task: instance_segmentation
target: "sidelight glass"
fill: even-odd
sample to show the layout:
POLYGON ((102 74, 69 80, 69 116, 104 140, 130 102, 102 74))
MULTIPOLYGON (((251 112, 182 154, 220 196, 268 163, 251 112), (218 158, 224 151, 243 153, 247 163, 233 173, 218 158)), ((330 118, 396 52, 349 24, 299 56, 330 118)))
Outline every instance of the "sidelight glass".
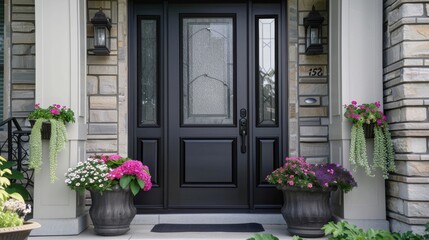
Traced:
POLYGON ((258 126, 270 126, 277 125, 277 120, 278 116, 277 97, 278 85, 277 81, 278 77, 277 68, 277 56, 276 52, 277 47, 276 38, 276 18, 265 18, 257 18, 257 60, 257 73, 256 77, 257 85, 257 110, 258 126))
POLYGON ((158 98, 159 100, 158 91, 158 81, 159 77, 158 56, 159 41, 158 36, 158 19, 140 19, 140 31, 139 42, 140 46, 139 53, 139 69, 140 67, 139 75, 140 87, 139 91, 140 103, 140 120, 139 118, 140 125, 158 125, 158 98))
POLYGON ((181 57, 182 69, 182 123, 185 125, 232 125, 234 117, 234 51, 233 18, 229 17, 208 17, 210 18, 182 17, 181 45, 182 51, 181 57))

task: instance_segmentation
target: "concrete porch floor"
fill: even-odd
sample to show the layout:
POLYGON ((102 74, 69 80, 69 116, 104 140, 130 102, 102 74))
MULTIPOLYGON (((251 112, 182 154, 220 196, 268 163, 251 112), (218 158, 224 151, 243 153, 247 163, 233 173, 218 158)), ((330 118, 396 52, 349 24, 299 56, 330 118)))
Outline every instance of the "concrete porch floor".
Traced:
MULTIPOLYGON (((143 239, 166 240, 178 240, 201 239, 241 240, 245 240, 254 235, 256 233, 252 233, 210 232, 197 232, 175 233, 156 233, 150 232, 154 225, 131 225, 131 230, 126 234, 119 236, 108 237, 98 236, 94 234, 92 225, 79 235, 71 236, 47 236, 29 237, 29 240, 75 240, 86 239, 90 240, 95 239, 130 240, 143 239)), ((287 234, 286 225, 263 225, 266 233, 272 234, 283 240, 289 240, 293 238, 287 234)), ((326 238, 311 238, 315 240, 328 239, 326 238)))

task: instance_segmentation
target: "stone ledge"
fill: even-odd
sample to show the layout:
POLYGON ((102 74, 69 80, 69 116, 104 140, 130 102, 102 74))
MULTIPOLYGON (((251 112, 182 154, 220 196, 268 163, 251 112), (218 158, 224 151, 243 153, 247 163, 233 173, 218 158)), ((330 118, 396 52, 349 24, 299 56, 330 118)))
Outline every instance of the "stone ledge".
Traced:
POLYGON ((411 218, 395 213, 391 212, 387 212, 388 217, 395 219, 404 223, 416 225, 423 225, 429 222, 429 218, 411 218))
POLYGON ((420 183, 425 184, 429 183, 429 178, 427 177, 411 177, 396 175, 390 175, 389 178, 389 180, 391 180, 404 183, 420 183))
POLYGON ((387 103, 383 106, 385 110, 387 110, 404 107, 409 106, 420 106, 429 105, 429 101, 426 102, 426 100, 420 99, 402 99, 404 100, 400 100, 392 102, 387 103))
POLYGON ((393 136, 391 137, 425 137, 429 136, 429 130, 415 130, 413 131, 408 130, 404 131, 392 131, 391 135, 393 136))
POLYGON ((389 125, 389 127, 391 131, 404 130, 425 130, 429 129, 429 123, 425 122, 423 123, 393 123, 389 125))

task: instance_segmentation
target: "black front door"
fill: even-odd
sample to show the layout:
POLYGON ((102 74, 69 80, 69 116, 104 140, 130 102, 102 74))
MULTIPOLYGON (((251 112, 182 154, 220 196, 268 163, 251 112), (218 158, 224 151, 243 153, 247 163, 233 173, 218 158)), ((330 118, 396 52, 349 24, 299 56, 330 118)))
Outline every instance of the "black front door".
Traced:
POLYGON ((219 4, 151 4, 131 3, 130 16, 130 49, 136 49, 130 53, 130 155, 141 160, 149 166, 153 176, 154 188, 149 192, 140 194, 136 199, 136 204, 142 208, 176 210, 243 209, 271 208, 279 207, 280 195, 272 186, 267 185, 264 179, 266 175, 280 164, 282 151, 286 145, 284 127, 285 112, 278 104, 285 99, 286 86, 279 81, 285 77, 279 67, 282 60, 279 31, 282 17, 281 4, 254 4, 249 3, 219 4))

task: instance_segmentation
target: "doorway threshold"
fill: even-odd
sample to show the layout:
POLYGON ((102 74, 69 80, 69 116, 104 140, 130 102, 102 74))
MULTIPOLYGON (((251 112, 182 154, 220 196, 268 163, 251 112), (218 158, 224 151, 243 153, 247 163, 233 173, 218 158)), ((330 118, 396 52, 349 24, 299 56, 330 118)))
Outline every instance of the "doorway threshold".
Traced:
POLYGON ((140 214, 136 215, 131 224, 136 225, 161 224, 161 223, 180 224, 225 224, 244 223, 248 223, 252 222, 259 223, 265 225, 284 225, 286 224, 281 214, 277 213, 275 214, 271 213, 267 214, 237 213, 225 214, 207 213, 197 214, 191 213, 193 214, 140 214))

